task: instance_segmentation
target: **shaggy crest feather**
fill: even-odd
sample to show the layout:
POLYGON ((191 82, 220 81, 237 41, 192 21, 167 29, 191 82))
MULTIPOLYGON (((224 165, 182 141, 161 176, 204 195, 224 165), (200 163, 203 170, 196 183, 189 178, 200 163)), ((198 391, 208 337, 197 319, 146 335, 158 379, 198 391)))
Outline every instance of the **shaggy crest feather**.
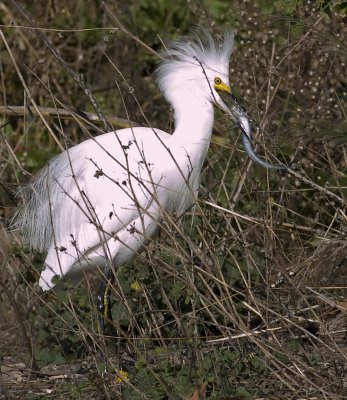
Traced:
MULTIPOLYGON (((189 71, 192 76, 196 75, 196 68, 203 68, 224 76, 228 77, 230 57, 232 53, 234 45, 234 33, 230 30, 226 30, 222 36, 216 37, 212 36, 207 30, 198 31, 179 42, 173 42, 164 50, 161 53, 164 58, 155 71, 155 77, 162 92, 171 103, 168 94, 174 85, 176 75, 180 73, 180 81, 182 78, 182 70, 186 67, 187 75, 187 80, 189 80, 189 71)), ((202 73, 200 79, 205 79, 202 73)))

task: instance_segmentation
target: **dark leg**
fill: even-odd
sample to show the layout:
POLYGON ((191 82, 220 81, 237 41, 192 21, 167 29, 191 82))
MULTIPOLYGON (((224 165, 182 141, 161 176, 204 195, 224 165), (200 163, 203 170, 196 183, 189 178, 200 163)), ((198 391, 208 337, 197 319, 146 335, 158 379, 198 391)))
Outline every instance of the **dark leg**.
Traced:
POLYGON ((114 282, 114 274, 112 270, 113 269, 106 265, 105 275, 106 279, 101 282, 99 290, 97 297, 97 308, 100 314, 99 319, 99 323, 101 331, 105 336, 107 325, 113 322, 111 310, 111 304, 110 293, 112 286, 114 282))

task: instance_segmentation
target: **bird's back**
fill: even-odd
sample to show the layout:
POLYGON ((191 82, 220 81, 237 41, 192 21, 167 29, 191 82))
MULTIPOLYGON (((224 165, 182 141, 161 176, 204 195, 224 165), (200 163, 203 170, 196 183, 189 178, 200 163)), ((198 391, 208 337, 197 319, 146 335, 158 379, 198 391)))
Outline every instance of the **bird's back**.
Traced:
MULTIPOLYGON (((130 226, 150 212, 150 218, 146 217, 147 225, 151 224, 151 232, 154 231, 153 222, 157 223, 163 213, 182 213, 192 202, 192 190, 190 186, 193 178, 188 161, 187 150, 176 144, 172 136, 162 131, 149 128, 130 128, 98 136, 76 145, 51 160, 31 184, 21 191, 25 203, 16 216, 16 226, 22 230, 31 248, 41 251, 48 251, 47 261, 59 276, 58 265, 60 269, 62 263, 71 267, 75 261, 98 248, 111 237, 115 237, 123 230, 128 230, 130 226), (53 260, 58 258, 59 263, 52 264, 53 260)), ((194 174, 197 182, 199 173, 194 174)), ((195 181, 193 191, 198 187, 195 181)))

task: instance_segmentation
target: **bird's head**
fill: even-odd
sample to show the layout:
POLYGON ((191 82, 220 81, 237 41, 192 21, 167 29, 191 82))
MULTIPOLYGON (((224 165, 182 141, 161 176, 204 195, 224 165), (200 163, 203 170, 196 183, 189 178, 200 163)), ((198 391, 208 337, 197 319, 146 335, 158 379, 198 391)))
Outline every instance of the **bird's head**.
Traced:
POLYGON ((228 113, 228 107, 222 99, 220 93, 231 93, 229 82, 229 61, 233 49, 234 37, 232 31, 226 31, 223 36, 219 38, 214 38, 208 31, 200 31, 202 32, 179 42, 172 43, 162 54, 164 59, 159 66, 156 72, 157 79, 160 87, 167 100, 175 107, 181 105, 184 98, 189 98, 190 102, 215 104, 228 113))
POLYGON ((198 107, 203 106, 212 113, 211 104, 215 104, 235 120, 242 130, 242 138, 246 153, 254 161, 265 168, 274 169, 287 169, 281 165, 272 165, 258 156, 253 149, 251 139, 251 122, 245 111, 239 104, 232 92, 229 81, 229 63, 234 43, 234 35, 232 31, 226 31, 222 37, 214 38, 207 30, 179 42, 174 42, 162 53, 163 59, 156 71, 156 77, 160 88, 166 98, 173 106, 176 113, 189 113, 194 105, 198 107))

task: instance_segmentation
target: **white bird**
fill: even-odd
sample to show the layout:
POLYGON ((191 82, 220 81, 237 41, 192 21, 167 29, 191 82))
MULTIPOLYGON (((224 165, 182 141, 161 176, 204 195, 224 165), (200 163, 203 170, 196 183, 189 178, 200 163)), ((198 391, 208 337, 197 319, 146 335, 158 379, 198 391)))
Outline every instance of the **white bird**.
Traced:
MULTIPOLYGON (((278 168, 257 157, 251 145, 250 123, 245 112, 232 97, 229 80, 229 61, 233 46, 233 34, 227 31, 221 40, 216 39, 204 32, 205 42, 196 37, 172 44, 163 54, 165 58, 156 69, 156 78, 162 92, 174 110, 175 129, 172 135, 152 127, 139 127, 116 130, 85 141, 65 151, 51 160, 38 174, 33 182, 20 191, 24 204, 15 217, 15 224, 21 231, 32 249, 47 253, 38 285, 45 291, 52 289, 56 283, 55 277, 74 275, 88 268, 102 268, 110 279, 113 273, 111 269, 131 261, 148 243, 155 233, 161 220, 167 215, 180 217, 194 202, 198 192, 201 170, 210 142, 214 120, 214 104, 237 120, 243 131, 243 141, 247 152, 251 158, 268 168, 278 168), (230 109, 221 97, 224 92, 234 101, 230 109)), ((110 316, 103 283, 99 293, 99 307, 106 317, 110 316)))

